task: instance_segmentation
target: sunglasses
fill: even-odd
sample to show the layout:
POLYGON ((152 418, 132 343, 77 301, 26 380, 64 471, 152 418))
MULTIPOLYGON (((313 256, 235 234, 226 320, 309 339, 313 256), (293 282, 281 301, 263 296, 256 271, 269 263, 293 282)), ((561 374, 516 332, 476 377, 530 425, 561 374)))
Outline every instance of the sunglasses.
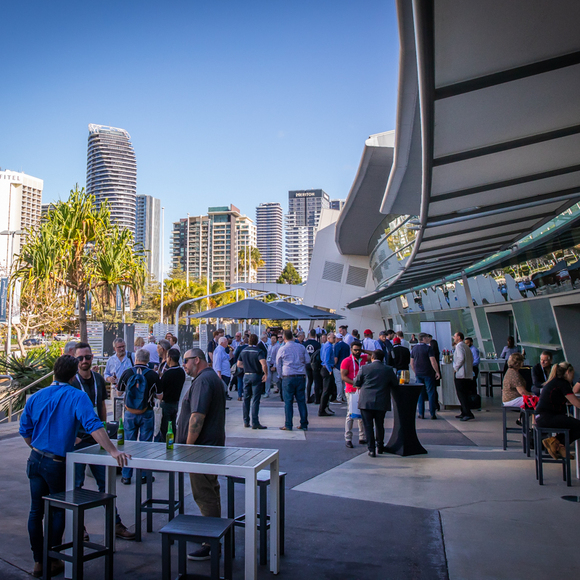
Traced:
POLYGON ((76 357, 78 361, 79 362, 83 362, 81 361, 85 360, 89 361, 93 359, 93 355, 92 354, 90 355, 83 355, 76 357))
POLYGON ((184 358, 184 363, 186 363, 190 360, 193 360, 200 357, 187 357, 189 358, 184 358))

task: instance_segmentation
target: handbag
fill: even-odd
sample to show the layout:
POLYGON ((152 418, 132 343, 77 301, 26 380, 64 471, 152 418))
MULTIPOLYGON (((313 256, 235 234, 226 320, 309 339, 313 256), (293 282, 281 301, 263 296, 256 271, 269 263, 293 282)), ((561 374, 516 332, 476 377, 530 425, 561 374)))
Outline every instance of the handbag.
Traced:
POLYGON ((160 432, 161 425, 162 419, 162 410, 160 404, 160 402, 157 398, 154 403, 154 409, 153 407, 154 417, 154 439, 160 432))
POLYGON ((359 390, 357 389, 355 393, 350 393, 349 401, 349 405, 348 409, 350 418, 353 419, 361 419, 362 417, 358 406, 359 400, 359 390))

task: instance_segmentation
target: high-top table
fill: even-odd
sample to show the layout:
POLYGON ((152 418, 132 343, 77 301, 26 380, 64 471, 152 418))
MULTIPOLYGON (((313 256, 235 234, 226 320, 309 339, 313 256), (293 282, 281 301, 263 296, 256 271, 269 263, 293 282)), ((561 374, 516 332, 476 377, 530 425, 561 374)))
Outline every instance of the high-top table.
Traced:
MULTIPOLYGON (((133 456, 128 462, 129 468, 181 473, 208 474, 239 477, 245 479, 245 510, 246 514, 245 539, 245 580, 257 580, 257 475, 260 470, 270 467, 270 571, 277 575, 279 571, 279 452, 276 450, 188 445, 175 445, 173 450, 167 450, 165 443, 128 441, 119 449, 133 456)), ((116 495, 116 474, 117 462, 97 444, 90 447, 67 454, 67 490, 74 489, 74 467, 76 463, 107 466, 106 485, 106 492, 116 495)), ((72 536, 72 513, 66 513, 66 537, 70 540, 72 536)), ((72 578, 72 565, 66 564, 65 577, 72 578)))
POLYGON ((391 395, 393 400, 394 422, 392 434, 385 448, 385 452, 406 456, 427 453, 419 441, 416 431, 415 420, 419 396, 424 386, 421 384, 405 384, 391 387, 391 395))

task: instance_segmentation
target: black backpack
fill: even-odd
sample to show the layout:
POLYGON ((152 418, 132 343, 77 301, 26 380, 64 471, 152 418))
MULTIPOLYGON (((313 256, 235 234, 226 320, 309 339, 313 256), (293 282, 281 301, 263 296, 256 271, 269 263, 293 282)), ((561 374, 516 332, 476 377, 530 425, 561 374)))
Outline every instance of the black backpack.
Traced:
POLYGON ((322 368, 321 353, 321 349, 317 349, 312 355, 310 355, 311 362, 310 363, 313 371, 318 372, 320 372, 322 368))

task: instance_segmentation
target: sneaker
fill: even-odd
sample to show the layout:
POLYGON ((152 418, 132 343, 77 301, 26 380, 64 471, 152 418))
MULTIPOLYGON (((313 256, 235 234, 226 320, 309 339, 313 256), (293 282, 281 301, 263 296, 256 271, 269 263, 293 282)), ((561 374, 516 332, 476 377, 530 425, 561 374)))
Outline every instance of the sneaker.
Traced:
POLYGON ((335 412, 329 407, 327 407, 325 411, 330 414, 333 415, 335 415, 335 412))
POLYGON ((352 441, 346 441, 345 446, 348 448, 352 448, 350 449, 354 448, 352 441))
POLYGON ((267 429, 267 426, 265 426, 261 424, 257 424, 257 425, 252 426, 252 429, 267 429))
POLYGON ((210 546, 207 544, 202 544, 201 548, 193 552, 188 554, 187 556, 188 560, 199 561, 211 560, 210 546))
POLYGON ((115 525, 115 534, 117 538, 125 539, 130 541, 135 539, 135 533, 128 530, 125 525, 120 522, 115 525))

